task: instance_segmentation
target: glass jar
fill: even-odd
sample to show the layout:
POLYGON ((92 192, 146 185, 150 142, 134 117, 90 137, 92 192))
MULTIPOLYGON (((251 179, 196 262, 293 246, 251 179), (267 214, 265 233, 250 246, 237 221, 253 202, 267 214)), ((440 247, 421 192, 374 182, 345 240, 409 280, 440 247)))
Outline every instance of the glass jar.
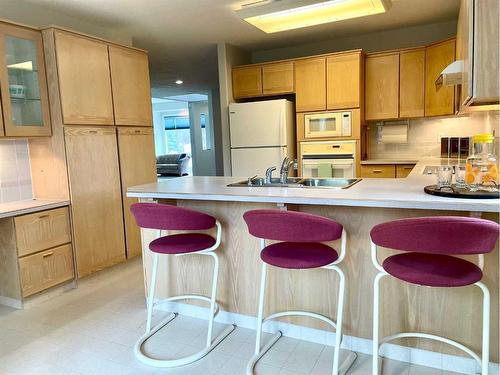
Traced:
POLYGON ((498 188, 499 175, 498 170, 497 160, 495 156, 494 145, 494 136, 491 134, 478 134, 473 137, 473 146, 472 153, 466 160, 465 182, 469 188, 476 189, 481 188, 490 190, 498 188))

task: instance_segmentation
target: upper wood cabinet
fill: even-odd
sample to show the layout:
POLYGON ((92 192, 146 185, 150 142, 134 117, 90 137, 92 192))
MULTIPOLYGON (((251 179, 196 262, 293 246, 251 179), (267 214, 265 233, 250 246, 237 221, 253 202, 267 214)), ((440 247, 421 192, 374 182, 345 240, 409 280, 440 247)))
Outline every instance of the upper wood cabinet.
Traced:
POLYGON ((360 52, 350 54, 338 55, 327 57, 327 109, 360 108, 362 92, 363 94, 362 69, 362 54, 360 52))
POLYGON ((409 51, 400 53, 400 64, 399 113, 399 117, 404 118, 424 117, 424 99, 425 67, 425 49, 423 49, 409 51))
POLYGON ((320 57, 318 58, 314 58, 299 60, 294 63, 295 71, 296 112, 324 110, 326 109, 326 57, 320 57))
POLYGON ((0 121, 3 119, 4 130, 0 122, 0 135, 13 136, 51 136, 51 130, 45 65, 41 32, 39 31, 0 22, 0 75, 1 109, 0 121))
POLYGON ((463 61, 462 83, 460 87, 460 109, 467 106, 499 104, 499 24, 498 20, 499 4, 498 0, 462 0, 461 3, 457 31, 456 58, 463 61))
POLYGON ((148 57, 146 53, 141 51, 110 45, 109 48, 109 58, 111 74, 115 124, 128 126, 152 126, 152 121, 151 117, 152 111, 150 93, 150 84, 148 62, 148 57))
POLYGON ((365 60, 365 120, 396 119, 399 115, 399 53, 390 54, 367 56, 365 60))
POLYGON ((129 258, 142 254, 142 247, 140 231, 130 210, 130 206, 139 200, 136 198, 130 198, 126 196, 127 187, 155 182, 157 180, 156 169, 156 161, 154 151, 154 142, 153 129, 126 127, 118 127, 117 131, 118 135, 118 143, 120 172, 124 213, 125 232, 127 256, 129 258), (137 157, 137 150, 142 150, 141 157, 137 157))
POLYGON ((247 67, 237 67, 232 70, 232 77, 233 95, 235 99, 247 97, 258 96, 262 95, 262 71, 261 66, 249 66, 247 67))
POLYGON ((454 113, 454 87, 450 86, 436 87, 435 82, 440 75, 443 69, 455 60, 455 39, 451 39, 446 41, 434 44, 430 46, 426 47, 425 96, 425 116, 429 116, 450 115, 454 113))
POLYGON ((64 124, 75 125, 93 124, 98 125, 114 125, 113 106, 111 87, 108 48, 106 43, 85 37, 57 30, 55 34, 55 38, 60 97, 64 124))
POLYGON ((294 66, 293 62, 284 62, 282 63, 267 64, 262 66, 262 83, 263 89, 262 91, 264 95, 268 95, 288 93, 294 93, 294 66))

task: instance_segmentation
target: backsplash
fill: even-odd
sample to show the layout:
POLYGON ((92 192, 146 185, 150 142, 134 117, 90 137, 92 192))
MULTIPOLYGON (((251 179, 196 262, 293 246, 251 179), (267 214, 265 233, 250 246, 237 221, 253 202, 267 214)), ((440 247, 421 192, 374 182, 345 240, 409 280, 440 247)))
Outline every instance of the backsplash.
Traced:
POLYGON ((33 198, 30 164, 28 144, 28 140, 0 140, 0 203, 4 203, 22 200, 27 200, 33 198))
POLYGON ((470 136, 480 133, 491 133, 494 129, 498 138, 498 130, 499 116, 498 112, 476 112, 469 116, 459 117, 435 118, 427 118, 410 120, 408 130, 407 143, 392 143, 386 144, 377 142, 377 123, 369 123, 369 159, 418 159, 422 157, 440 157, 440 138, 452 136, 470 136))

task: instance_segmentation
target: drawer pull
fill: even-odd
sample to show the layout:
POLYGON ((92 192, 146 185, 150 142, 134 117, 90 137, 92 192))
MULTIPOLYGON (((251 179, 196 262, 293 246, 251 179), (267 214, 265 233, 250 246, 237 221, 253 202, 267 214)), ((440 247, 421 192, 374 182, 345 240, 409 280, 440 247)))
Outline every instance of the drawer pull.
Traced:
POLYGON ((371 171, 374 173, 382 173, 382 170, 378 169, 376 170, 371 171))
POLYGON ((404 167, 405 170, 411 170, 414 168, 412 167, 404 167))
POLYGON ((39 218, 40 219, 46 218, 50 216, 49 214, 42 214, 44 215, 40 215, 39 218))
POLYGON ((50 253, 46 253, 41 256, 44 258, 54 255, 53 254, 55 253, 52 252, 48 252, 50 253))

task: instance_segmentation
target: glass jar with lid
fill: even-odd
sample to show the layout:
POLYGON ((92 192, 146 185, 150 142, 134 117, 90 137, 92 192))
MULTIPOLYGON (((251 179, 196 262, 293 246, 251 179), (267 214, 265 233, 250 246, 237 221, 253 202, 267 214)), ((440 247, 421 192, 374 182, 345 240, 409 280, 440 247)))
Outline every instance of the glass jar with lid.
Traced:
POLYGON ((491 134, 478 134, 473 137, 473 143, 472 154, 467 158, 466 162, 465 181, 468 187, 474 189, 498 190, 499 172, 494 147, 494 136, 491 134))

